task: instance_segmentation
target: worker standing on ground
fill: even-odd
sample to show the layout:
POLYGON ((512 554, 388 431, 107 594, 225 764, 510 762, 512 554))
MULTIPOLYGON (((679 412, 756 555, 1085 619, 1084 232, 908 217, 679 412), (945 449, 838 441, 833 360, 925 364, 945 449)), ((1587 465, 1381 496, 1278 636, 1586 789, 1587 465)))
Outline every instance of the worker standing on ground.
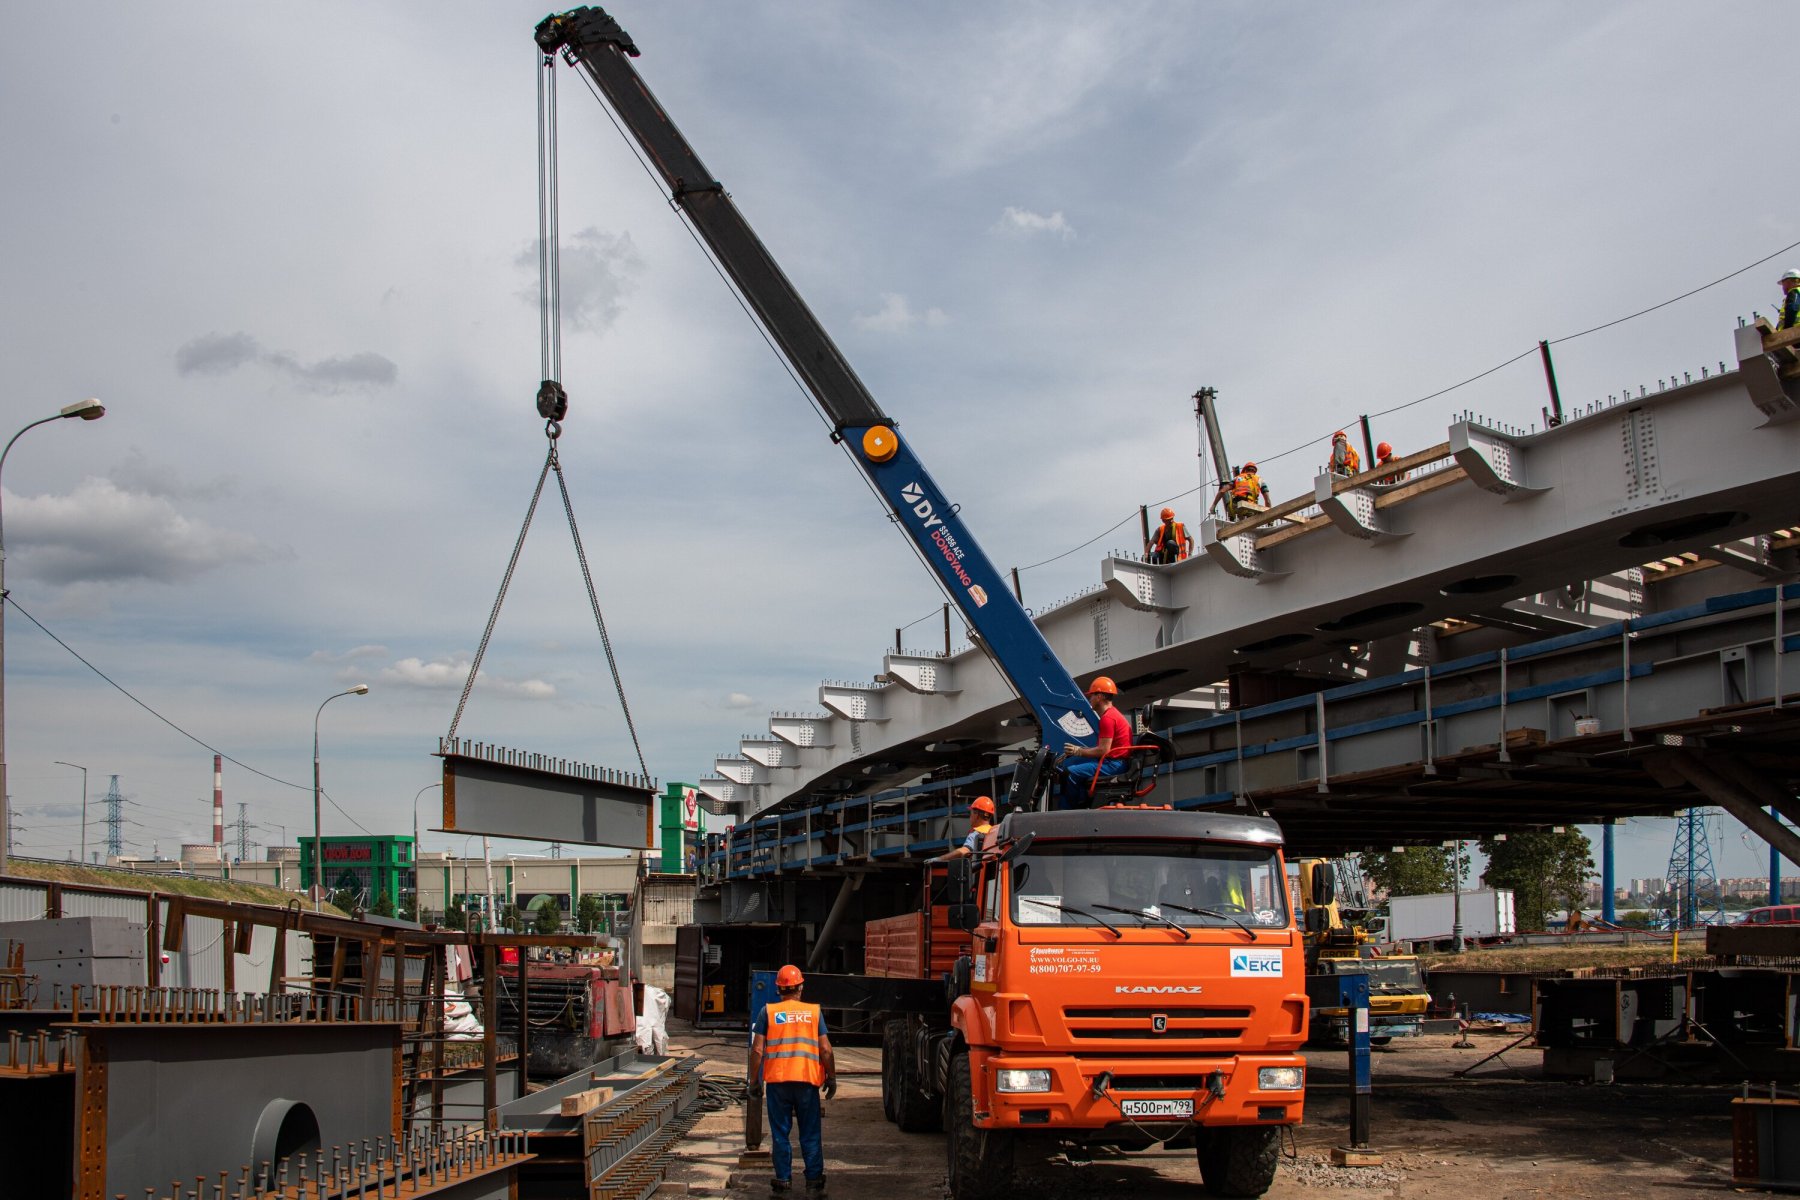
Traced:
POLYGON ((797 1123, 808 1195, 823 1195, 825 1188, 820 1099, 834 1097, 836 1086, 835 1058, 819 1005, 802 1002, 804 977, 797 965, 783 965, 775 975, 779 1001, 766 1006, 755 1020, 746 1081, 752 1100, 766 1095, 774 1174, 771 1190, 778 1195, 791 1190, 791 1131, 797 1123))
POLYGON ((1165 506, 1160 513, 1161 521, 1146 548, 1148 561, 1153 564, 1168 564, 1187 559, 1192 552, 1193 541, 1184 524, 1176 520, 1174 509, 1165 506))
POLYGON ((963 844, 929 861, 934 862, 947 862, 957 858, 970 856, 979 851, 982 841, 991 829, 996 811, 993 800, 984 794, 971 801, 968 814, 971 824, 971 829, 963 844))
POLYGON ((1786 330, 1800 327, 1800 270, 1790 269, 1781 276, 1780 283, 1784 296, 1779 322, 1777 326, 1777 330, 1786 330))
POLYGON ((1360 473, 1360 455, 1349 445, 1347 434, 1341 430, 1334 433, 1332 440, 1331 473, 1347 477, 1360 473))
MULTIPOLYGON (((1376 448, 1376 460, 1371 469, 1379 470, 1391 464, 1395 456, 1391 443, 1384 441, 1378 444, 1376 448)), ((1377 483, 1388 484, 1398 483, 1402 478, 1402 472, 1390 472, 1377 479, 1377 483)))
POLYGON ((1116 707, 1117 686, 1109 676, 1099 676, 1087 687, 1087 697, 1099 718, 1098 737, 1095 746, 1087 747, 1072 742, 1065 744, 1063 753, 1057 760, 1064 773, 1064 782, 1059 807, 1066 809, 1084 808, 1097 776, 1108 777, 1120 774, 1125 770, 1132 737, 1130 724, 1116 707))
POLYGON ((1258 499, 1265 510, 1270 504, 1269 490, 1257 473, 1257 464, 1251 461, 1238 468, 1229 482, 1222 483, 1208 511, 1208 516, 1223 501, 1227 518, 1232 521, 1241 520, 1257 511, 1258 499))

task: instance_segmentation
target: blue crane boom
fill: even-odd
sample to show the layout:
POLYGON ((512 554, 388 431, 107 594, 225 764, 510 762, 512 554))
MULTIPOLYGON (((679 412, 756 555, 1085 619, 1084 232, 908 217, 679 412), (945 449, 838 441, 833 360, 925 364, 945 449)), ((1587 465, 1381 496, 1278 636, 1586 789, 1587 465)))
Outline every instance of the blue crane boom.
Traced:
POLYGON ((731 200, 663 110, 629 60, 640 52, 623 29, 603 9, 587 7, 548 17, 536 28, 536 43, 547 57, 558 53, 587 74, 669 189, 672 197, 833 425, 833 441, 842 441, 992 659, 1037 720, 1042 742, 1095 744, 1097 719, 1084 695, 945 496, 879 406, 731 200))

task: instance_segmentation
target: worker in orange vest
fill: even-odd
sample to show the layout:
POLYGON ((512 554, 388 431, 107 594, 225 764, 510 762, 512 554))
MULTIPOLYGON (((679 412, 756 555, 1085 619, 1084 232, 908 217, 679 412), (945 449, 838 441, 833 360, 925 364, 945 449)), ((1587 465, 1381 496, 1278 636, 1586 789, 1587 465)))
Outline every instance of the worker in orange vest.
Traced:
POLYGON ((963 844, 929 861, 947 862, 953 859, 972 855, 980 850, 982 841, 991 829, 996 811, 993 800, 985 795, 979 795, 971 802, 968 814, 971 824, 971 831, 966 837, 963 844))
MULTIPOLYGON (((1372 468, 1378 470, 1390 464, 1395 457, 1393 449, 1390 443, 1383 441, 1376 446, 1376 460, 1372 468)), ((1384 484, 1391 484, 1401 482, 1404 473, 1398 472, 1391 472, 1379 478, 1376 482, 1384 484)))
POLYGON ((1331 472, 1343 476, 1352 476, 1360 473, 1360 455, 1349 445, 1346 432, 1340 430, 1334 433, 1332 441, 1331 472))
POLYGON ((806 1193, 820 1196, 825 1190, 820 1097, 833 1098, 836 1088, 835 1058, 819 1005, 802 1002, 804 977, 797 965, 782 965, 775 977, 779 1000, 766 1006, 756 1017, 747 1072, 747 1088, 753 1100, 766 1095, 774 1174, 771 1189, 776 1195, 790 1191, 792 1164, 790 1134, 797 1123, 804 1165, 806 1193))
POLYGON ((1186 559, 1192 552, 1193 540, 1183 523, 1175 520, 1175 511, 1169 507, 1164 507, 1160 512, 1161 521, 1146 548, 1148 561, 1153 564, 1169 564, 1186 559))
POLYGON ((1227 519, 1234 521, 1240 520, 1253 514, 1255 505, 1259 499, 1265 509, 1270 505, 1269 488, 1259 478, 1257 464, 1251 460, 1238 468, 1230 481, 1222 483, 1208 511, 1208 516, 1223 501, 1227 519))

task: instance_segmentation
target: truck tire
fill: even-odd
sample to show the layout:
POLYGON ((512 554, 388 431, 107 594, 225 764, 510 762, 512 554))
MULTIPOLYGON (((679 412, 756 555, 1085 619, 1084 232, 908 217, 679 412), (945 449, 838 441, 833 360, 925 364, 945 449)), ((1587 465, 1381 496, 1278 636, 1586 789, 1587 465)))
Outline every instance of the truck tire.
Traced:
POLYGON ((1205 1189, 1209 1195, 1224 1197, 1260 1197, 1273 1184, 1280 1154, 1280 1128, 1272 1126, 1204 1129, 1197 1145, 1197 1159, 1205 1189))
POLYGON ((918 1070, 916 1049, 909 1034, 908 1021, 889 1021, 884 1028, 883 1080, 885 1094, 890 1060, 894 1066, 892 1070, 894 1106, 892 1119, 900 1130, 907 1132, 930 1132, 939 1128, 940 1105, 925 1093, 918 1070), (890 1059, 887 1049, 887 1040, 890 1034, 896 1035, 895 1050, 890 1059))
POLYGON ((943 1100, 943 1120, 948 1162, 948 1186, 952 1200, 1001 1200, 1011 1195, 1014 1142, 1011 1133, 977 1129, 973 1124, 972 1077, 967 1053, 958 1053, 952 1059, 943 1100))

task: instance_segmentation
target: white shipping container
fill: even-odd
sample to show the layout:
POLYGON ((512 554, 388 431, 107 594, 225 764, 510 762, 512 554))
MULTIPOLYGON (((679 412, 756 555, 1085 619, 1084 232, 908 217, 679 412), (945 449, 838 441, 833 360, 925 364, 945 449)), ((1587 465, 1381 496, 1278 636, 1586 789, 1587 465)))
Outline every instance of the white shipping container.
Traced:
MULTIPOLYGON (((1451 938, 1456 922, 1457 897, 1454 892, 1390 897, 1388 904, 1389 918, 1386 936, 1391 941, 1420 941, 1451 938)), ((1460 901, 1462 934, 1467 939, 1488 938, 1516 933, 1513 892, 1509 889, 1462 891, 1460 901)))

